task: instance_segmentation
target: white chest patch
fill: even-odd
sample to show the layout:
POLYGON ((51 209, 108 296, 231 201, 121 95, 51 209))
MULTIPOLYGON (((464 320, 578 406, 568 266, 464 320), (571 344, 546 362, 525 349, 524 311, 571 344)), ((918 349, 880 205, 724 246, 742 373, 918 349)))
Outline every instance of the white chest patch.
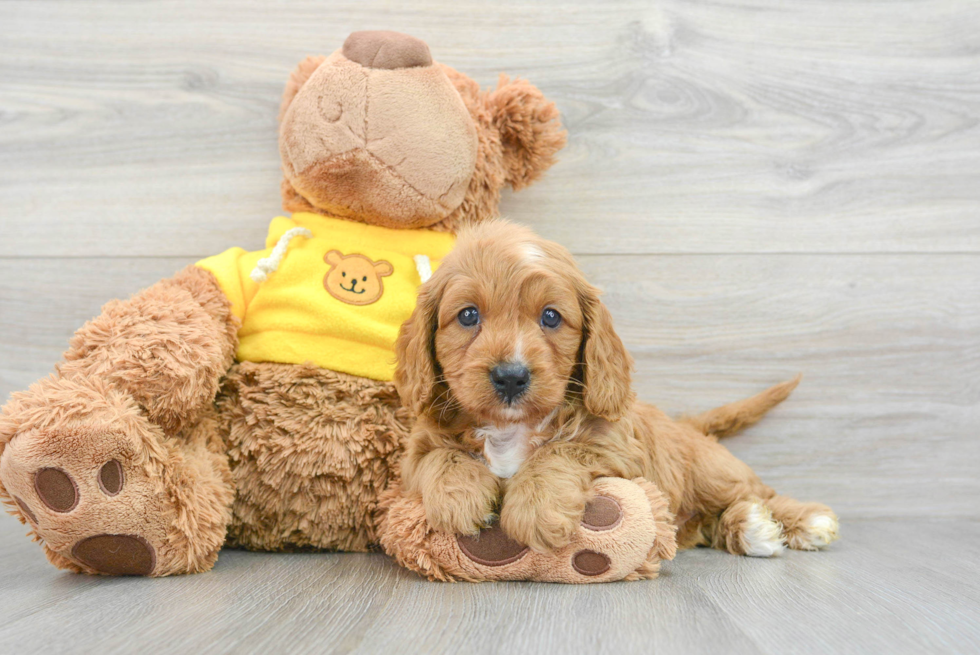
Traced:
POLYGON ((484 439, 483 455, 487 462, 490 471, 500 478, 509 478, 513 476, 527 457, 530 451, 529 430, 527 426, 522 424, 513 424, 502 427, 491 426, 475 430, 476 435, 484 439))

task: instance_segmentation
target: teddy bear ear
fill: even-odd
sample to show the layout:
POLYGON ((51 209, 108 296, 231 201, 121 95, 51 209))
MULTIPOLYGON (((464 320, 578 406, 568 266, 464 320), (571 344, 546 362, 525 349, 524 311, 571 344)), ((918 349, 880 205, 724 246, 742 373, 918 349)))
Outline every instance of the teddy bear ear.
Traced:
POLYGON ((341 252, 337 250, 331 250, 326 253, 324 257, 325 262, 331 265, 335 265, 341 261, 343 257, 341 252))
POLYGON ((506 74, 501 74, 497 88, 489 94, 487 100, 492 119, 500 134, 504 151, 507 180, 514 189, 523 188, 540 177, 555 161, 555 154, 566 144, 567 134, 561 124, 558 110, 554 103, 544 97, 541 91, 526 80, 520 79, 510 80, 506 74))
POLYGON ((325 61, 326 57, 321 55, 315 56, 310 55, 300 62, 292 72, 287 82, 284 90, 279 113, 278 120, 281 121, 292 101, 301 88, 317 68, 325 61))

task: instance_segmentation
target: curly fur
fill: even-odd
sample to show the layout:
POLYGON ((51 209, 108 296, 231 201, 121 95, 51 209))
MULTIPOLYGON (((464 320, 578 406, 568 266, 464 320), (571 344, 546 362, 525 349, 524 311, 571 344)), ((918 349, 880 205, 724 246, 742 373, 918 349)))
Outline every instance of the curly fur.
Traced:
POLYGON ((462 554, 453 535, 433 529, 427 520, 423 506, 414 495, 404 493, 397 479, 382 497, 381 545, 402 565, 432 580, 444 581, 531 580, 570 583, 588 583, 657 578, 662 560, 672 558, 676 550, 674 521, 667 507, 667 500, 651 482, 643 479, 598 478, 592 486, 594 493, 615 499, 623 513, 621 523, 609 532, 580 529, 568 545, 553 553, 526 552, 516 561, 506 566, 488 566, 477 563, 462 554), (599 575, 584 575, 569 565, 575 555, 584 549, 603 553, 609 557, 610 569, 599 575))
POLYGON ((836 538, 837 519, 827 507, 780 497, 716 440, 754 422, 789 394, 797 381, 781 384, 760 395, 683 421, 674 421, 654 407, 635 402, 630 383, 631 359, 613 327, 611 316, 564 248, 535 236, 530 230, 502 220, 474 227, 462 235, 455 250, 422 289, 414 315, 403 326, 397 345, 399 361, 395 382, 406 402, 419 414, 402 463, 405 490, 420 494, 430 523, 446 531, 473 532, 501 492, 500 523, 509 536, 541 552, 566 546, 581 518, 594 479, 604 476, 649 479, 667 496, 671 513, 684 518, 680 545, 708 544, 739 554, 778 554, 784 538, 790 547, 808 549, 825 545, 836 538), (531 453, 510 479, 497 479, 480 458, 491 456, 481 435, 505 425, 521 425, 531 453), (498 395, 490 382, 490 370, 500 363, 518 361, 531 372, 526 392, 511 402, 498 395), (456 315, 464 307, 476 307, 481 318, 475 326, 462 326, 456 315), (546 307, 559 311, 563 319, 555 329, 543 325, 540 318, 546 307))
POLYGON ((497 87, 487 98, 495 124, 500 133, 507 164, 507 179, 515 190, 523 188, 537 179, 541 173, 552 165, 556 154, 566 143, 566 133, 555 128, 559 122, 559 115, 554 103, 548 101, 540 91, 527 81, 519 78, 512 81, 506 74, 501 74, 497 87))
MULTIPOLYGON (((156 551, 153 575, 196 572, 211 568, 223 543, 266 551, 304 548, 369 549, 379 538, 378 497, 392 479, 408 431, 409 417, 392 385, 315 368, 264 363, 234 363, 239 324, 212 274, 191 266, 128 299, 109 302, 99 316, 78 329, 55 375, 12 397, 0 412, 0 495, 10 512, 29 524, 56 567, 95 572, 72 555, 72 544, 93 534, 138 535, 156 551), (33 490, 36 470, 57 465, 67 471, 85 501, 69 514, 53 512, 33 490), (100 466, 109 459, 120 461, 126 481, 122 496, 109 500, 97 487, 100 466)), ((459 134, 475 134, 476 159, 471 178, 462 182, 462 201, 427 226, 452 231, 464 223, 490 219, 496 212, 501 188, 508 183, 517 188, 542 175, 565 138, 554 106, 526 81, 493 98, 463 74, 444 67, 385 72, 391 76, 431 80, 445 72, 441 92, 459 90, 454 117, 466 124, 459 134)), ((317 77, 325 86, 365 106, 368 90, 322 68, 329 58, 307 56, 290 76, 283 93, 279 120, 303 103, 312 117, 325 110, 309 83, 317 77)), ((283 179, 282 198, 285 211, 312 211, 368 223, 388 224, 390 216, 357 211, 368 205, 355 187, 343 207, 319 205, 283 179)), ((312 161, 302 180, 304 188, 319 189, 326 185, 321 161, 312 161)), ((316 138, 300 130, 288 145, 305 154, 317 151, 316 138)), ((372 205, 397 212, 408 197, 395 190, 372 205)), ((433 101, 431 120, 443 121, 445 106, 433 101)), ((429 113, 413 113, 416 127, 429 113)), ((386 172, 375 161, 368 172, 386 172)), ((402 136, 396 120, 390 136, 402 136)), ((413 141, 400 141, 411 155, 413 141)), ((426 162, 438 170, 442 161, 426 162)), ((474 144, 447 144, 462 149, 474 144)))
POLYGON ((292 550, 300 548, 322 548, 364 552, 379 539, 375 513, 379 495, 387 486, 410 427, 409 413, 401 406, 394 385, 304 365, 242 362, 229 371, 217 403, 237 494, 233 505, 234 517, 229 530, 229 543, 254 550, 292 550))
POLYGON ((72 338, 59 372, 64 377, 97 378, 129 394, 147 413, 150 420, 159 424, 167 433, 176 433, 195 423, 214 398, 221 378, 234 360, 239 322, 232 314, 229 303, 209 272, 190 265, 173 278, 153 286, 124 301, 114 300, 104 306, 101 314, 81 327, 72 338))

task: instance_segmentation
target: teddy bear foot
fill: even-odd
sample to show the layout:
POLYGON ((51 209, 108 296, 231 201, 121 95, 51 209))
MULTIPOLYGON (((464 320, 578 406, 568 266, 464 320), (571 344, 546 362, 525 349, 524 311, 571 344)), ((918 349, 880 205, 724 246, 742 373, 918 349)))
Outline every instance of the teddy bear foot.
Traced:
MULTIPOLYGON (((595 481, 593 499, 587 506, 580 526, 570 544, 552 553, 538 553, 513 540, 496 524, 474 536, 457 536, 435 532, 427 532, 424 542, 412 544, 411 532, 389 542, 402 548, 393 553, 401 563, 434 580, 464 580, 468 581, 503 580, 526 580, 569 583, 589 583, 653 578, 658 575, 661 560, 673 558, 675 549, 673 517, 669 513, 666 500, 655 486, 641 478, 632 481, 619 478, 601 478, 595 481)), ((409 525, 400 523, 407 515, 405 507, 391 506, 386 526, 400 530, 409 525)))
MULTIPOLYGON (((535 552, 509 538, 497 523, 473 537, 461 536, 455 539, 460 554, 459 565, 468 577, 489 580, 531 580, 549 582, 588 583, 657 577, 660 559, 673 556, 673 543, 669 536, 658 533, 658 509, 666 512, 666 504, 656 487, 647 488, 636 482, 618 478, 602 478, 595 481, 593 498, 587 505, 580 526, 570 544, 552 553, 535 552), (657 544, 658 538, 670 543, 657 544), (662 547, 670 552, 659 553, 662 547)), ((661 531, 672 532, 670 526, 661 526, 661 531)))
POLYGON ((0 478, 17 507, 43 543, 54 563, 82 572, 116 575, 152 575, 157 566, 158 553, 163 547, 165 530, 153 525, 155 517, 147 513, 149 481, 141 466, 134 466, 134 446, 126 436, 117 434, 86 435, 74 434, 71 449, 56 449, 55 442, 63 440, 38 432, 18 436, 8 445, 0 462, 0 478))
POLYGON ((93 574, 156 576, 210 569, 223 540, 231 494, 230 488, 213 469, 204 449, 195 447, 195 440, 167 440, 158 427, 148 422, 123 395, 101 389, 70 381, 48 381, 46 392, 78 392, 77 401, 90 406, 73 419, 60 424, 27 426, 7 443, 0 458, 0 482, 13 503, 10 509, 30 525, 36 540, 40 540, 50 561, 60 568, 93 574))

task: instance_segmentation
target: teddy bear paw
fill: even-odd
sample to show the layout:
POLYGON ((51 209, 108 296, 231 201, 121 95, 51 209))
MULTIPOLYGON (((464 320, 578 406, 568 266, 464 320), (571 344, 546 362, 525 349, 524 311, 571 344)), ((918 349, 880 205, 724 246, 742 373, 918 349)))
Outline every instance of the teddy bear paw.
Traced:
POLYGON ((210 570, 227 533, 233 493, 226 459, 208 447, 216 438, 214 420, 203 420, 177 438, 167 438, 161 427, 149 421, 132 398, 95 379, 51 377, 12 397, 0 415, 0 490, 9 511, 29 525, 51 562, 58 567, 84 573, 157 576, 210 570))
POLYGON ((156 569, 158 554, 166 529, 153 523, 160 521, 160 503, 144 468, 136 464, 133 444, 126 436, 108 433, 84 434, 84 430, 55 435, 36 430, 18 436, 7 445, 0 460, 0 479, 17 507, 56 564, 82 572, 116 575, 152 575, 156 569))
POLYGON ((464 579, 487 580, 529 580, 572 583, 585 583, 656 577, 660 559, 669 559, 674 554, 673 526, 666 511, 666 503, 655 487, 642 480, 633 481, 617 478, 601 478, 595 482, 593 499, 587 504, 583 517, 570 544, 552 553, 536 552, 508 537, 497 523, 476 535, 454 537, 459 554, 457 563, 464 579))

